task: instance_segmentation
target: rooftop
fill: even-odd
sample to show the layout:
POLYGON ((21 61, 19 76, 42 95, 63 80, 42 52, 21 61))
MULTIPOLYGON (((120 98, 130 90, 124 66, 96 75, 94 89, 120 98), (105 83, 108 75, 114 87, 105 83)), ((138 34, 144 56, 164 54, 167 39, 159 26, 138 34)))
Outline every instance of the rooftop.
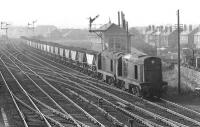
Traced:
POLYGON ((193 35, 200 35, 200 31, 195 34, 193 35))

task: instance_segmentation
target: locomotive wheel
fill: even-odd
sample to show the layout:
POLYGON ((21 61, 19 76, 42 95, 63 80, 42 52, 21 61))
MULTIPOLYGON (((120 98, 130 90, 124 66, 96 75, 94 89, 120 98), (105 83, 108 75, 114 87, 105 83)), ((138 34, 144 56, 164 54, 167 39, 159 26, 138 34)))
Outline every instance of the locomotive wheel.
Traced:
POLYGON ((103 79, 103 75, 100 73, 98 73, 98 79, 101 80, 103 79))
POLYGON ((134 87, 131 88, 131 92, 133 95, 140 96, 140 92, 139 88, 134 86, 134 87))
POLYGON ((108 80, 108 84, 111 85, 115 84, 114 83, 114 79, 113 78, 109 78, 108 80))

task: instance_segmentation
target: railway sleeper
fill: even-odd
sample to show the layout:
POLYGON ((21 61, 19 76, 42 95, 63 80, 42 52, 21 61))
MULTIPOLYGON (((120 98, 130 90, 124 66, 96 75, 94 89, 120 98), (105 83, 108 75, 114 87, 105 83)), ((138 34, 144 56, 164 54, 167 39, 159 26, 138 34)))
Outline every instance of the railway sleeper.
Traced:
MULTIPOLYGON (((112 106, 116 109, 119 110, 128 116, 139 121, 141 122, 139 123, 143 123, 141 124, 151 127, 156 126, 160 126, 148 120, 143 118, 128 111, 120 107, 115 105, 107 100, 103 99, 103 101, 104 101, 112 106)), ((89 93, 90 93, 95 96, 99 98, 103 98, 97 95, 92 92, 88 91, 87 89, 82 87, 82 89, 88 92, 89 93)), ((52 80, 51 78, 50 80, 52 80)))
POLYGON ((105 117, 115 125, 117 125, 119 127, 123 127, 124 125, 124 124, 120 122, 114 117, 104 110, 98 106, 96 105, 91 101, 90 101, 84 97, 72 90, 70 90, 68 89, 69 92, 73 94, 79 98, 84 102, 88 103, 88 104, 93 106, 98 109, 101 113, 103 113, 105 117))
POLYGON ((54 109, 40 101, 34 97, 29 94, 30 97, 38 103, 49 110, 53 113, 60 116, 60 117, 70 121, 71 123, 76 124, 74 122, 68 114, 64 114, 55 109, 54 109))
MULTIPOLYGON (((42 120, 45 120, 41 117, 41 113, 31 107, 21 100, 15 96, 14 96, 17 101, 30 110, 34 112, 40 116, 42 120)), ((59 122, 51 118, 50 117, 43 114, 42 114, 45 118, 51 121, 51 123, 52 123, 60 127, 64 127, 64 125, 63 125, 59 122)))

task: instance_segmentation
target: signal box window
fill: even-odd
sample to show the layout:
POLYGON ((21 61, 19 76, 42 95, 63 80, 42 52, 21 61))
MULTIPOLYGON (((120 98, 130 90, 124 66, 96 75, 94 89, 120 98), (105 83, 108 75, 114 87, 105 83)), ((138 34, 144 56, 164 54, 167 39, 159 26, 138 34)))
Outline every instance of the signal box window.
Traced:
POLYGON ((120 50, 121 49, 120 44, 121 43, 116 43, 116 50, 120 50))
POLYGON ((134 73, 135 79, 138 79, 138 69, 137 65, 134 65, 134 73))

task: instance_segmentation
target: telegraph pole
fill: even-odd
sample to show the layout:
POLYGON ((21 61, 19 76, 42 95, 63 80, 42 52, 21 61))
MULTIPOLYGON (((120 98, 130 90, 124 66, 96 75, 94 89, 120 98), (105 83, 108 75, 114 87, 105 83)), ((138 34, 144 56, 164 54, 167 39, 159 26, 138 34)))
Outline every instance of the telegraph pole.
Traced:
POLYGON ((34 36, 35 26, 34 24, 38 21, 34 20, 36 21, 32 21, 32 23, 28 23, 28 29, 32 29, 33 33, 34 36))
POLYGON ((5 30, 6 37, 8 37, 8 25, 11 25, 6 22, 1 22, 1 29, 4 30, 5 30))
POLYGON ((32 27, 33 31, 34 33, 35 28, 34 24, 38 21, 33 21, 32 23, 33 25, 33 29, 32 27))
POLYGON ((177 17, 178 31, 178 94, 182 93, 181 92, 180 84, 181 82, 180 67, 180 21, 179 17, 180 19, 179 14, 179 10, 177 10, 177 17))

